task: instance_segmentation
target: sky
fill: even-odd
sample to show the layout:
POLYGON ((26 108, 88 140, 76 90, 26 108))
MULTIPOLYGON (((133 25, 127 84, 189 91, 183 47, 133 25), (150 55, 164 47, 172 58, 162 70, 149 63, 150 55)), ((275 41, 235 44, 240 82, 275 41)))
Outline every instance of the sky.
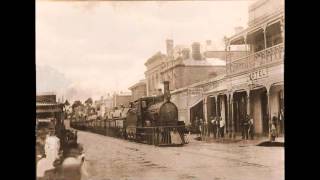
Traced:
POLYGON ((207 40, 211 40, 217 48, 224 49, 223 37, 233 35, 235 26, 247 27, 248 15, 248 5, 253 1, 230 1, 222 0, 220 1, 175 1, 165 2, 149 1, 123 2, 107 1, 90 1, 86 2, 78 1, 71 2, 61 1, 36 1, 36 59, 37 93, 46 92, 53 92, 71 101, 76 100, 84 100, 90 97, 96 99, 114 92, 130 92, 129 87, 144 78, 144 73, 146 69, 144 65, 147 59, 159 51, 166 54, 165 40, 169 38, 174 40, 175 45, 180 44, 191 45, 192 41, 203 43, 207 40))

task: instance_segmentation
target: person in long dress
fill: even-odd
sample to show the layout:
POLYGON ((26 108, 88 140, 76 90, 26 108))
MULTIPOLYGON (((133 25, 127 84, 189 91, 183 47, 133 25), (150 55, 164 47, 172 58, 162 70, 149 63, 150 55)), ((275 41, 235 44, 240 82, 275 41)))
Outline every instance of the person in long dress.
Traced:
POLYGON ((44 177, 46 171, 51 170, 55 168, 54 165, 55 160, 59 158, 60 142, 59 138, 56 137, 53 130, 51 130, 47 136, 45 142, 45 148, 44 146, 45 154, 45 158, 40 159, 37 165, 37 177, 44 177))

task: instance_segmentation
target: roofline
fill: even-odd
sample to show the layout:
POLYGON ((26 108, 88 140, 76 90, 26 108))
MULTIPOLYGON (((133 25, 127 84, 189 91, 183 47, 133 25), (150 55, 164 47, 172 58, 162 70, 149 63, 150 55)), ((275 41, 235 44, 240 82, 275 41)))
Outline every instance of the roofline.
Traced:
POLYGON ((237 33, 226 39, 229 44, 231 41, 237 39, 235 38, 240 38, 242 35, 242 37, 246 35, 246 34, 250 34, 255 32, 262 28, 262 25, 265 24, 273 24, 279 21, 282 15, 283 17, 284 15, 284 10, 283 10, 276 12, 264 20, 248 27, 237 33))
POLYGON ((178 93, 182 91, 188 90, 190 88, 196 87, 203 84, 208 83, 220 81, 222 81, 226 78, 226 74, 224 73, 225 74, 221 74, 215 77, 207 79, 208 80, 199 81, 201 82, 194 83, 188 86, 181 88, 175 90, 171 92, 173 94, 178 93))
POLYGON ((139 82, 135 84, 128 88, 130 90, 140 85, 146 85, 146 82, 139 82))

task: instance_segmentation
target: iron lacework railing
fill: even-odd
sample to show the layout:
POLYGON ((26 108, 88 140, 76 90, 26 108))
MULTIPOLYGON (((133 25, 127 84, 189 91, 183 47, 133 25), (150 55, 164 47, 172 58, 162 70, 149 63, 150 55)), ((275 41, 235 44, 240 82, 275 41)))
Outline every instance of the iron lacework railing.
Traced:
POLYGON ((261 51, 250 54, 244 57, 233 60, 231 58, 231 62, 227 64, 227 75, 231 75, 243 72, 257 68, 266 65, 272 64, 278 62, 282 62, 284 59, 284 44, 282 43, 268 48, 261 51))

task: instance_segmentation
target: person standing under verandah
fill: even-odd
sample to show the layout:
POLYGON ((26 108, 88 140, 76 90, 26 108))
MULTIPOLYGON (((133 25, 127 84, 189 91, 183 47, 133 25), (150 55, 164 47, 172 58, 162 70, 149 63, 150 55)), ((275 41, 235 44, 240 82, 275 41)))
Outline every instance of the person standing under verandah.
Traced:
POLYGON ((270 139, 271 143, 272 141, 273 143, 278 135, 277 134, 277 117, 274 115, 272 118, 271 125, 270 139))
POLYGON ((217 138, 220 138, 220 123, 221 119, 219 115, 217 116, 216 117, 216 126, 217 138))
POLYGON ((203 137, 204 131, 204 123, 202 118, 199 119, 200 124, 199 128, 200 132, 200 136, 203 137))
POLYGON ((254 138, 254 128, 253 119, 250 115, 249 117, 249 121, 248 125, 249 123, 248 128, 248 133, 252 141, 254 138))
POLYGON ((221 138, 224 138, 224 134, 225 122, 225 118, 223 117, 224 118, 220 117, 219 116, 220 121, 219 126, 219 134, 221 138))
POLYGON ((217 123, 216 119, 212 116, 209 118, 211 119, 212 131, 214 139, 216 139, 217 131, 217 123))
POLYGON ((249 116, 248 114, 244 117, 242 125, 242 139, 248 140, 248 134, 249 124, 250 118, 249 120, 249 116))

